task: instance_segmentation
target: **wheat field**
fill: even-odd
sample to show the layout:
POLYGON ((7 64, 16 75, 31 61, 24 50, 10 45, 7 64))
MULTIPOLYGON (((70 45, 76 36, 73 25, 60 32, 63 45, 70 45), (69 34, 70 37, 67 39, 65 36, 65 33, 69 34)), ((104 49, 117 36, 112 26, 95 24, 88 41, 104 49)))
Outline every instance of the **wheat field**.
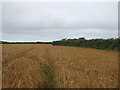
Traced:
POLYGON ((2 44, 0 44, 0 89, 2 89, 2 44))
POLYGON ((116 51, 99 50, 95 49, 87 48, 74 47, 56 46, 41 44, 3 44, 2 47, 2 87, 5 88, 114 88, 118 87, 118 52, 116 51))

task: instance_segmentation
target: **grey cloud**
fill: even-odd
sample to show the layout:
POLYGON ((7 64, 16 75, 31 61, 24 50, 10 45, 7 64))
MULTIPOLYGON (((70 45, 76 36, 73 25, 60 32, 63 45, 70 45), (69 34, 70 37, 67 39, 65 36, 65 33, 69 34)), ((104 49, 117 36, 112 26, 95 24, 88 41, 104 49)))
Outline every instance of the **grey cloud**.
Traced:
POLYGON ((3 18, 2 17, 3 31, 3 39, 11 40, 22 40, 20 39, 27 40, 35 40, 37 39, 49 41, 50 40, 61 39, 59 38, 70 37, 68 38, 78 37, 78 38, 82 36, 89 38, 91 37, 95 37, 96 38, 97 36, 102 38, 117 37, 117 18, 118 12, 117 7, 117 3, 108 3, 102 2, 104 3, 98 3, 92 2, 90 3, 3 3, 2 7, 3 13, 2 12, 3 18), (14 38, 14 36, 20 36, 15 39, 14 38), (108 33, 110 35, 105 35, 108 33))
POLYGON ((2 40, 2 3, 0 1, 0 40, 2 40))

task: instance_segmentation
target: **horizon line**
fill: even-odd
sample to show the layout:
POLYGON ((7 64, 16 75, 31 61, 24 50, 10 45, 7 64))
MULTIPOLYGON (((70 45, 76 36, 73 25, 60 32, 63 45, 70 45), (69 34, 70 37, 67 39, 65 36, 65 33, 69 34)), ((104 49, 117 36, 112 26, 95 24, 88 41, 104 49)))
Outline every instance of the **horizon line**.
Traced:
MULTIPOLYGON (((17 41, 5 40, 0 40, 0 41, 11 42, 49 42, 58 41, 64 39, 80 39, 78 38, 63 38, 61 39, 48 41, 46 41, 42 40, 44 41, 39 40, 27 41, 17 41)), ((85 38, 86 40, 97 39, 113 39, 111 38, 115 39, 120 38, 120 37, 116 37, 106 38, 91 38, 79 37, 81 38, 85 38)))

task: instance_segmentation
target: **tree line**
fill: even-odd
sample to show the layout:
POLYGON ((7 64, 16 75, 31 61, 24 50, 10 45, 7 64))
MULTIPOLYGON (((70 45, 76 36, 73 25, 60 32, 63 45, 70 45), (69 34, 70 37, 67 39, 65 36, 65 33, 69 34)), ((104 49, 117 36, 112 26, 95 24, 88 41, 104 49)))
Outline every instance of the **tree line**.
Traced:
POLYGON ((73 39, 66 39, 66 38, 61 40, 50 42, 38 42, 40 41, 34 42, 12 42, 4 41, 0 41, 0 44, 50 44, 55 45, 70 46, 84 47, 91 48, 101 49, 116 50, 120 50, 120 38, 117 38, 113 39, 115 38, 103 39, 92 39, 88 40, 83 37, 81 38, 75 39, 77 38, 73 39))
POLYGON ((101 49, 116 50, 120 50, 120 38, 115 38, 117 39, 112 38, 106 39, 93 39, 87 40, 83 37, 84 38, 74 39, 65 39, 67 38, 58 41, 54 41, 53 40, 52 45, 56 45, 69 46, 74 46, 83 47, 92 48, 101 49))
POLYGON ((0 41, 1 44, 52 44, 52 42, 12 42, 4 41, 0 41))

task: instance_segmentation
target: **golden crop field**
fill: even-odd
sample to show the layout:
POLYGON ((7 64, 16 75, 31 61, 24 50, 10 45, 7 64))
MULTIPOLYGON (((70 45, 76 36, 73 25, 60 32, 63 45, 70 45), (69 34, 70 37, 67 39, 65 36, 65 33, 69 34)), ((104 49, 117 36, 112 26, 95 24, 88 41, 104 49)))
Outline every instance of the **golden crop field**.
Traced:
POLYGON ((2 87, 2 44, 0 44, 0 90, 2 87))
POLYGON ((114 88, 118 87, 118 52, 116 51, 99 50, 95 49, 87 48, 73 47, 57 46, 38 44, 3 44, 2 49, 2 65, 3 63, 2 71, 3 69, 2 78, 2 87, 5 88, 48 88, 46 87, 53 88, 114 88))

